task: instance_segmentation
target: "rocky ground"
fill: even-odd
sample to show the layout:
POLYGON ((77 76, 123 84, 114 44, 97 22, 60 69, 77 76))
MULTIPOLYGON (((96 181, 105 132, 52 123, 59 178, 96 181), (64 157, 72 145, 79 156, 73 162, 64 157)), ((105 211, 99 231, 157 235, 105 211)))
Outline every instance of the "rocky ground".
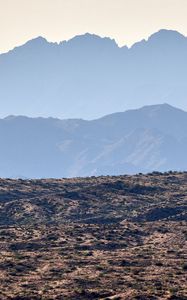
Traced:
POLYGON ((154 173, 147 175, 81 178, 69 179, 22 180, 0 179, 0 299, 117 299, 171 299, 187 299, 187 222, 187 173, 154 173))

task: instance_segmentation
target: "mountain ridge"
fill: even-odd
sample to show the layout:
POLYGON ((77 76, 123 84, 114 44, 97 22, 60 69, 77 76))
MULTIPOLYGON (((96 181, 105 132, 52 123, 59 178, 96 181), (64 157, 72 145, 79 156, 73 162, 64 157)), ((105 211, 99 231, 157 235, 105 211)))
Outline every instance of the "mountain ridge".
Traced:
POLYGON ((186 153, 187 149, 187 113, 165 104, 166 105, 156 105, 135 110, 117 113, 94 120, 72 119, 62 120, 55 118, 31 118, 22 116, 16 117, 10 116, 4 119, 0 119, 1 146, 0 151, 0 176, 5 177, 17 177, 17 173, 26 178, 66 177, 131 174, 140 173, 138 172, 146 173, 154 171, 165 171, 172 170, 183 171, 187 169, 186 153))
POLYGON ((65 118, 75 118, 94 119, 115 112, 158 103, 168 103, 186 110, 187 86, 185 78, 187 77, 187 38, 175 32, 164 30, 156 33, 146 41, 140 42, 131 48, 123 47, 119 48, 115 41, 109 38, 103 38, 90 34, 81 35, 65 42, 59 43, 49 43, 42 37, 37 38, 5 54, 0 55, 0 81, 1 117, 11 114, 20 115, 37 116, 65 118))
POLYGON ((118 45, 115 39, 108 36, 103 37, 99 35, 94 33, 86 32, 82 34, 76 35, 71 38, 57 42, 53 42, 42 36, 36 36, 25 42, 19 45, 14 47, 6 52, 0 53, 0 55, 4 55, 9 53, 15 50, 28 44, 29 43, 33 43, 42 44, 46 43, 50 45, 59 46, 61 46, 70 42, 77 39, 87 37, 91 38, 91 37, 102 40, 109 40, 117 45, 119 49, 123 49, 126 48, 130 50, 132 48, 136 45, 143 42, 148 42, 158 37, 162 37, 160 38, 166 37, 167 39, 167 34, 171 35, 172 38, 174 34, 176 38, 180 38, 184 40, 187 39, 187 37, 183 34, 176 30, 166 29, 161 29, 149 35, 147 39, 142 39, 138 41, 135 42, 130 46, 129 47, 125 44, 121 46, 118 45))
POLYGON ((41 116, 32 117, 24 115, 7 115, 6 117, 2 118, 0 118, 0 120, 7 119, 19 118, 24 117, 22 118, 37 119, 53 119, 61 121, 75 120, 90 121, 94 121, 107 117, 114 115, 121 114, 133 111, 146 110, 153 111, 151 110, 163 108, 167 108, 171 110, 177 110, 184 113, 187 113, 187 111, 184 110, 180 108, 178 108, 167 103, 162 103, 164 104, 160 104, 146 105, 145 106, 134 109, 129 109, 125 111, 119 112, 115 112, 108 115, 105 115, 100 117, 96 119, 88 120, 82 118, 78 118, 74 119, 74 118, 63 119, 52 117, 53 116, 47 117, 39 117, 41 116))

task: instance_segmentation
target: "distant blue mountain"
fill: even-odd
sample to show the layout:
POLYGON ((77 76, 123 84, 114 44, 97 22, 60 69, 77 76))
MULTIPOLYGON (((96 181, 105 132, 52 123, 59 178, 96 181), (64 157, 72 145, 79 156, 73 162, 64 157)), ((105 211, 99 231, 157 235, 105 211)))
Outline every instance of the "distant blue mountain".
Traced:
POLYGON ((167 104, 147 106, 140 109, 132 110, 120 113, 116 113, 91 121, 87 121, 79 119, 62 120, 53 118, 31 118, 20 116, 10 116, 4 119, 0 119, 0 134, 1 138, 0 157, 0 177, 27 177, 31 178, 46 177, 68 177, 81 176, 104 175, 132 174, 140 172, 162 171, 175 170, 187 170, 187 112, 175 108, 167 104))
POLYGON ((144 40, 135 44, 129 49, 125 47, 119 48, 115 41, 108 38, 101 38, 95 35, 86 34, 61 43, 50 43, 41 37, 31 40, 24 45, 16 48, 5 54, 0 54, 0 93, 1 109, 0 116, 5 116, 9 114, 36 116, 52 116, 60 118, 79 118, 92 119, 110 113, 157 103, 167 103, 187 110, 187 38, 175 31, 162 30, 152 35, 147 41, 144 40))

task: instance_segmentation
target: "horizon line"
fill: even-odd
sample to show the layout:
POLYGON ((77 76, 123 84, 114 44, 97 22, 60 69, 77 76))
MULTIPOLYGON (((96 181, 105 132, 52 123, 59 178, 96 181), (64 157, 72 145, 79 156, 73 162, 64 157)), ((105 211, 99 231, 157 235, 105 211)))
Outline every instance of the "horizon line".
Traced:
POLYGON ((23 46, 30 42, 38 39, 42 39, 46 41, 49 44, 55 44, 59 45, 70 41, 77 37, 85 36, 86 35, 90 35, 95 36, 102 39, 110 39, 110 40, 115 42, 119 49, 125 48, 130 49, 135 45, 144 41, 146 41, 147 42, 153 35, 158 34, 158 33, 163 31, 176 33, 184 37, 185 38, 187 38, 184 34, 179 31, 174 29, 170 29, 160 28, 160 29, 152 33, 146 38, 144 38, 133 43, 129 46, 127 44, 123 44, 121 47, 119 44, 116 40, 116 39, 110 36, 106 36, 97 34, 93 32, 83 32, 82 34, 78 34, 73 36, 68 39, 62 40, 58 42, 56 41, 52 41, 41 35, 35 36, 32 38, 18 45, 17 45, 10 49, 4 52, 0 52, 0 55, 7 54, 12 51, 13 51, 18 48, 23 46))
POLYGON ((79 120, 87 122, 91 121, 95 121, 115 114, 119 114, 128 112, 133 111, 141 110, 146 108, 162 107, 166 106, 176 110, 183 111, 181 112, 187 113, 187 111, 183 109, 173 105, 166 103, 160 103, 156 104, 148 105, 139 106, 141 107, 127 109, 123 111, 117 111, 112 113, 106 114, 102 116, 96 118, 90 119, 78 118, 61 118, 53 116, 40 116, 42 115, 37 116, 19 115, 19 114, 17 115, 11 114, 4 117, 0 117, 0 120, 6 120, 15 118, 19 118, 36 119, 53 119, 61 121, 74 120, 79 120))

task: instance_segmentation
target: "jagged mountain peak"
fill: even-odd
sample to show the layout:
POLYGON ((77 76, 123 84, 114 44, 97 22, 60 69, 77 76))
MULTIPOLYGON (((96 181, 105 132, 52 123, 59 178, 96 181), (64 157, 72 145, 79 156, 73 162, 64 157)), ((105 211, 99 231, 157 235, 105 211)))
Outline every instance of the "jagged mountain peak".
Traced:
POLYGON ((187 38, 182 34, 175 30, 162 29, 158 31, 157 32, 152 34, 148 39, 148 41, 159 41, 163 42, 165 41, 169 42, 170 41, 183 40, 187 38))
POLYGON ((85 47, 91 47, 89 48, 101 46, 105 45, 105 47, 113 47, 118 48, 118 46, 115 40, 108 37, 102 37, 98 35, 90 33, 87 32, 87 33, 79 35, 76 36, 66 41, 63 41, 59 44, 62 46, 67 45, 72 47, 73 46, 84 48, 85 47))
POLYGON ((5 56, 10 53, 13 54, 19 52, 20 50, 23 51, 23 50, 26 51, 25 49, 31 50, 33 51, 37 51, 38 49, 42 49, 49 48, 51 46, 56 46, 59 44, 51 42, 50 42, 45 38, 41 36, 39 36, 34 38, 30 40, 29 40, 23 44, 14 48, 7 53, 0 54, 1 57, 1 55, 5 56))
POLYGON ((41 36, 38 36, 34 38, 27 42, 38 43, 39 44, 48 42, 47 39, 41 36))
POLYGON ((160 46, 172 47, 176 48, 177 46, 180 47, 181 43, 183 44, 187 44, 187 39, 184 35, 177 31, 173 30, 162 29, 152 34, 147 38, 149 39, 144 39, 132 45, 133 46, 129 49, 140 49, 151 46, 156 51, 160 46))

